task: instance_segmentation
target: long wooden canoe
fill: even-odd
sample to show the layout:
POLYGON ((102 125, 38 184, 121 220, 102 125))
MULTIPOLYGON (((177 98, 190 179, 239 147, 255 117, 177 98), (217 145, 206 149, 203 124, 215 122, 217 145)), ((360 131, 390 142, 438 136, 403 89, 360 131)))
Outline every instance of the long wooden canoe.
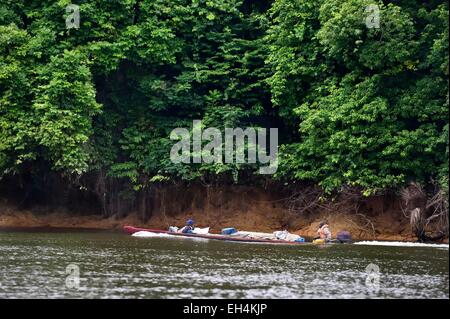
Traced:
POLYGON ((171 232, 167 230, 151 229, 141 228, 127 225, 122 228, 126 233, 131 235, 138 232, 143 231, 160 234, 166 234, 175 236, 197 238, 201 238, 215 240, 229 241, 238 242, 261 243, 273 244, 296 245, 301 245, 306 243, 304 242, 297 242, 282 240, 257 239, 249 238, 245 238, 231 235, 209 234, 199 234, 171 232))

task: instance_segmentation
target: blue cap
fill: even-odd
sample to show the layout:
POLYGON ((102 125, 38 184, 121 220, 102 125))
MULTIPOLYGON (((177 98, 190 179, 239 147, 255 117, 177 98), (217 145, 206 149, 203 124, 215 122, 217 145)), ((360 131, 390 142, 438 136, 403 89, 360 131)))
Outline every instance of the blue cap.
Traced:
POLYGON ((190 226, 194 225, 194 220, 190 219, 188 221, 187 219, 186 225, 190 226))

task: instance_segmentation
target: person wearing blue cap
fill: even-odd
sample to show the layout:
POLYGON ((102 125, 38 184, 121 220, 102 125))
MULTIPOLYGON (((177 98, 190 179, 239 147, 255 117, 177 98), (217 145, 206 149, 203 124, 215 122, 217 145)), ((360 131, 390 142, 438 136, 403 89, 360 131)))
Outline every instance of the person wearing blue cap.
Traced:
POLYGON ((195 227, 195 223, 193 219, 188 219, 185 226, 179 230, 179 232, 184 233, 192 233, 195 227))

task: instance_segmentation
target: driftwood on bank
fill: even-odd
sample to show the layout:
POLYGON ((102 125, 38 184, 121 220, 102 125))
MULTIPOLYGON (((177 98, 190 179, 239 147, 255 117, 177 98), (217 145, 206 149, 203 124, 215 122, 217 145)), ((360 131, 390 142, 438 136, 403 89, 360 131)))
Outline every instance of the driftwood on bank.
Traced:
POLYGON ((449 232, 448 199, 443 190, 436 185, 431 191, 427 192, 419 183, 412 183, 400 191, 404 206, 403 210, 405 217, 409 218, 412 230, 417 237, 419 241, 423 242, 428 241, 436 241, 448 236, 449 232))

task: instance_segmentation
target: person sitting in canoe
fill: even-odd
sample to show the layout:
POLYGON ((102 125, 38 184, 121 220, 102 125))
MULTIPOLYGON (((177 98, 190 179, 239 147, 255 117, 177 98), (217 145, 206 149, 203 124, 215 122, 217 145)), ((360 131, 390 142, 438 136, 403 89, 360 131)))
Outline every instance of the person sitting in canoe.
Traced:
POLYGON ((320 222, 319 227, 317 231, 318 235, 318 238, 325 240, 325 242, 331 241, 332 237, 332 235, 328 225, 328 222, 325 220, 320 222))
POLYGON ((195 223, 194 220, 190 219, 186 221, 186 225, 177 232, 184 233, 192 233, 195 227, 195 223))

